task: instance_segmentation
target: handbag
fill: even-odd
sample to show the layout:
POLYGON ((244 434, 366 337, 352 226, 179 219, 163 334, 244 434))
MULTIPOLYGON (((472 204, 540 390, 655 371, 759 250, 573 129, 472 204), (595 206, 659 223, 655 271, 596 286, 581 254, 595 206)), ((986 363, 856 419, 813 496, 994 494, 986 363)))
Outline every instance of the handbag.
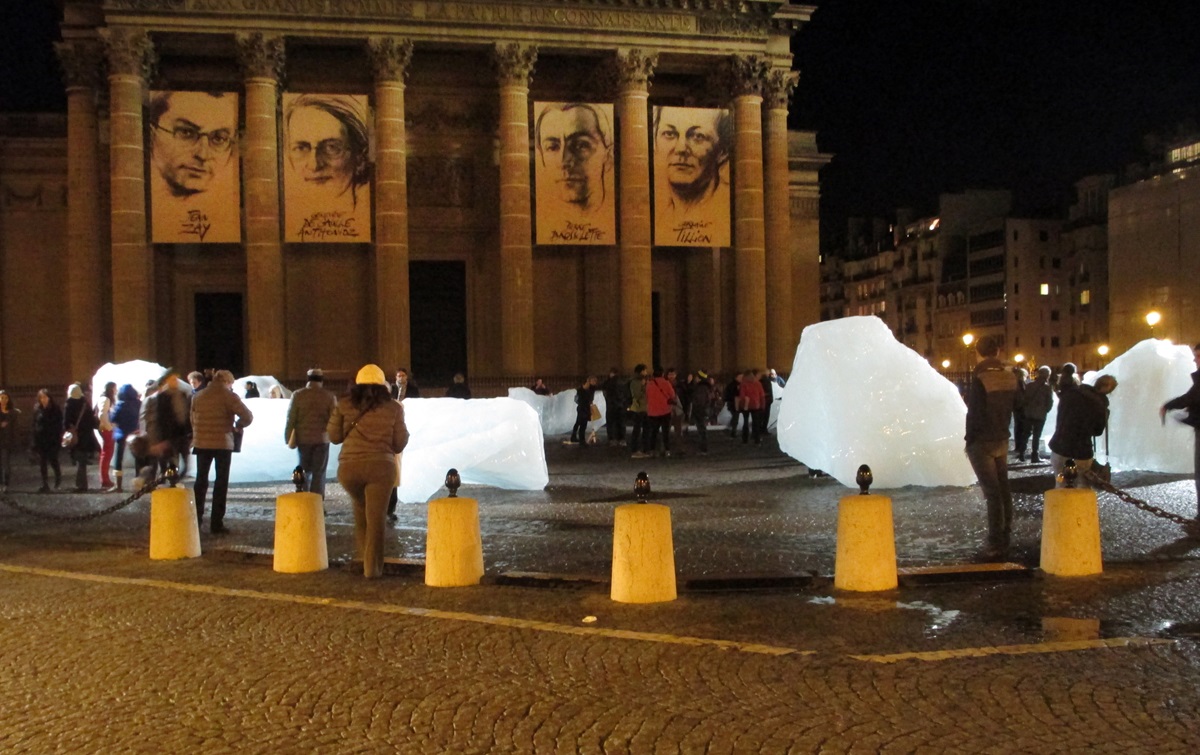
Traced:
POLYGON ((64 431, 61 437, 60 444, 62 448, 72 449, 78 444, 78 429, 82 419, 84 407, 81 407, 79 415, 74 425, 71 430, 64 431))
POLYGON ((1090 475, 1105 483, 1111 483, 1112 468, 1109 458, 1108 443, 1108 424, 1106 419, 1104 433, 1106 462, 1102 464, 1095 460, 1095 443, 1093 439, 1093 461, 1092 465, 1088 471, 1090 475))
POLYGON ((599 420, 601 416, 598 406, 593 402, 590 407, 590 420, 593 421, 599 420))

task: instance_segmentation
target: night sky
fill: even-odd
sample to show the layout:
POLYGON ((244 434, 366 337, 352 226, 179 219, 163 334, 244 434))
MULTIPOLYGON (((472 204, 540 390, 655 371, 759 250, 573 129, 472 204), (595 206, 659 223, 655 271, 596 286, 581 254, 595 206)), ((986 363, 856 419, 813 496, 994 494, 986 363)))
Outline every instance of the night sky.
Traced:
MULTIPOLYGON (((972 188, 1010 188, 1019 212, 1037 212, 1064 206, 1074 181, 1092 172, 1119 172, 1128 163, 1146 159, 1145 136, 1174 137, 1181 129, 1194 134, 1200 121, 1200 8, 1198 3, 1175 0, 816 0, 818 11, 793 42, 801 81, 793 102, 792 127, 817 130, 819 147, 837 156, 823 172, 823 239, 834 243, 849 215, 887 215, 898 206, 912 206, 920 215, 935 212, 938 193, 972 188)), ((64 110, 65 101, 51 45, 58 15, 50 0, 3 0, 0 4, 0 63, 7 75, 0 77, 0 109, 7 111, 64 110)))

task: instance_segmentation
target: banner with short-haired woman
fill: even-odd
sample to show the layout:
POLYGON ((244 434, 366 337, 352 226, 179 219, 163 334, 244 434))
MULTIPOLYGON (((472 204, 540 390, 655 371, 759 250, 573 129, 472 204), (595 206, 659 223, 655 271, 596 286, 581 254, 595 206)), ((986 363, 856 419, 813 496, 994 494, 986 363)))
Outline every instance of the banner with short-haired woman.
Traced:
POLYGON ((358 95, 303 94, 284 93, 283 98, 284 242, 358 243, 371 241, 371 181, 373 165, 368 97, 358 95))
POLYGON ((574 102, 534 102, 536 237, 538 245, 611 245, 616 243, 616 200, 613 177, 615 154, 612 105, 574 102))
POLYGON ((146 120, 147 146, 150 161, 151 207, 151 237, 153 243, 236 243, 241 241, 240 180, 237 150, 238 122, 238 97, 236 93, 176 91, 152 91, 146 120))
POLYGON ((686 246, 719 247, 730 245, 730 211, 729 158, 732 152, 733 130, 732 119, 728 110, 661 106, 653 109, 655 210, 654 243, 658 246, 686 246))

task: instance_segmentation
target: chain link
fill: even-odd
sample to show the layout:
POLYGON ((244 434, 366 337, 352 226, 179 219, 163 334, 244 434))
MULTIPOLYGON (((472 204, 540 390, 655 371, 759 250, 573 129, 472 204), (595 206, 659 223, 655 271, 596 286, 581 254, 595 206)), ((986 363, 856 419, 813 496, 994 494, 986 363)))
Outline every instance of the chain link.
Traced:
POLYGON ((1159 518, 1165 519, 1181 526, 1189 537, 1200 540, 1200 520, 1190 519, 1165 510, 1146 501, 1137 498, 1127 492, 1116 487, 1106 480, 1098 476, 1089 469, 1081 473, 1085 480, 1093 486, 1111 494, 1119 499, 1159 518))
POLYGON ((90 521, 115 512, 128 506, 157 488, 166 478, 165 474, 145 484, 141 490, 134 493, 127 498, 101 510, 77 515, 62 515, 49 513, 28 507, 7 496, 0 496, 0 501, 16 510, 33 517, 55 521, 74 522, 90 521))

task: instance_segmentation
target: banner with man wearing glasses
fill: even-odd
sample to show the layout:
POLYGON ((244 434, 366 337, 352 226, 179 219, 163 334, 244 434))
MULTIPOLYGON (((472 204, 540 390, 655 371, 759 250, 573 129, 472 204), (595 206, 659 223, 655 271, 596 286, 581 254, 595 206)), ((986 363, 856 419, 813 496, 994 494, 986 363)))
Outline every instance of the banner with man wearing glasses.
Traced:
POLYGON ((236 243, 241 241, 240 180, 237 152, 238 94, 153 90, 146 122, 150 160, 152 239, 154 243, 236 243))
POLYGON ((371 242, 371 185, 372 169, 369 109, 366 96, 284 93, 283 98, 284 204, 285 242, 358 243, 371 242))

